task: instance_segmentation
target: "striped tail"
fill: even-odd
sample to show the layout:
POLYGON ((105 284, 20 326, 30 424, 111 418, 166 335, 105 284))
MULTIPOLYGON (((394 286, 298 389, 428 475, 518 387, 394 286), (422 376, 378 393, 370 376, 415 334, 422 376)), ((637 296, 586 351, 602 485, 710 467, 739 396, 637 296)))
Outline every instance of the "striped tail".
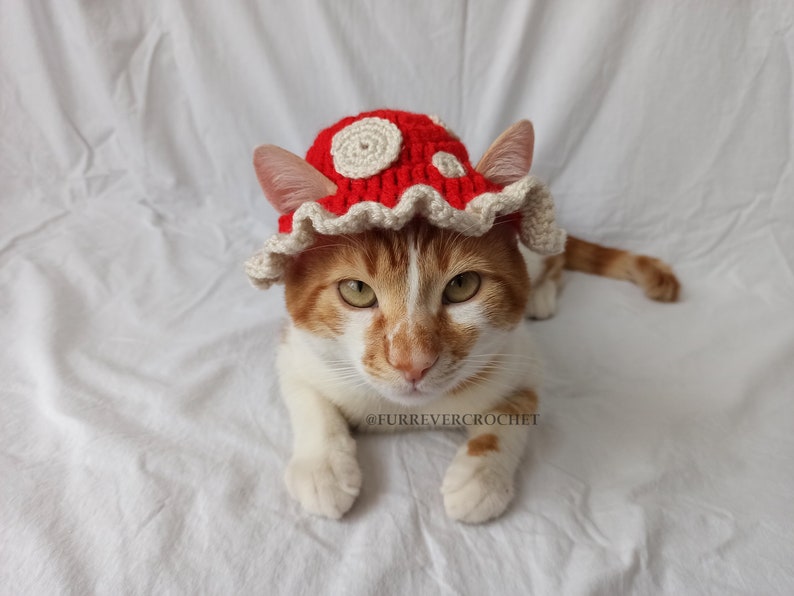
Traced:
POLYGON ((679 298, 680 284, 670 266, 661 260, 649 256, 639 255, 623 250, 602 246, 569 235, 564 255, 564 267, 570 270, 579 271, 616 279, 629 281, 639 286, 648 298, 663 302, 674 302, 679 298))

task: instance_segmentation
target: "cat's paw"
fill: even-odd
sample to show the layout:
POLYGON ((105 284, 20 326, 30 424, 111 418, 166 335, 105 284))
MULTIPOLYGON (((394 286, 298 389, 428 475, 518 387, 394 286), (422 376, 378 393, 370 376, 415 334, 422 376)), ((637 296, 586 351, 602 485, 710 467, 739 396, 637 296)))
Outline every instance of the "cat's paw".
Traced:
POLYGON ((336 446, 319 456, 305 456, 297 455, 290 461, 285 474, 285 480, 289 492, 308 512, 334 519, 338 519, 351 508, 360 491, 362 476, 355 454, 355 441, 347 436, 341 446, 336 446))
POLYGON ((526 317, 540 320, 550 318, 556 313, 557 303, 557 283, 550 279, 546 279, 540 285, 532 288, 527 305, 526 312, 526 317))
POLYGON ((457 454, 446 473, 441 489, 447 514, 450 518, 467 523, 480 523, 494 518, 502 514, 514 497, 514 486, 513 475, 497 462, 498 456, 489 455, 483 456, 470 456, 464 451, 457 454))
POLYGON ((636 257, 634 276, 637 282, 642 288, 646 296, 651 299, 662 302, 676 302, 679 296, 681 284, 668 264, 656 258, 641 255, 636 257))

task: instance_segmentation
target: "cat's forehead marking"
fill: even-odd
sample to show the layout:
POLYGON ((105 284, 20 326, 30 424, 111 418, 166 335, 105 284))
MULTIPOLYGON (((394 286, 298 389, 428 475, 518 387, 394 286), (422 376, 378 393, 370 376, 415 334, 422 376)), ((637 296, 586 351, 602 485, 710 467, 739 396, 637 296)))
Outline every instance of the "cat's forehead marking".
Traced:
POLYGON ((414 231, 410 229, 407 240, 407 244, 409 253, 407 284, 408 289, 407 308, 408 318, 413 317, 418 306, 420 291, 420 285, 419 258, 414 231))

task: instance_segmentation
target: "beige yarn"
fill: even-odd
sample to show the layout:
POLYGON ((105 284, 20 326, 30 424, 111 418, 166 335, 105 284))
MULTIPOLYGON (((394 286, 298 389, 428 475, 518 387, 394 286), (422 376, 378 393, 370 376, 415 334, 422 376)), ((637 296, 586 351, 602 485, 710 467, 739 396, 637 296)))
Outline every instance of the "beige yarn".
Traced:
POLYGON ((520 239, 530 250, 547 255, 561 253, 564 249, 567 233, 556 225, 553 200, 547 186, 534 176, 527 176, 507 186, 497 193, 485 193, 471 200, 464 210, 455 209, 432 187, 422 184, 413 185, 403 193, 398 204, 392 210, 374 201, 365 201, 355 204, 342 216, 331 214, 317 202, 305 202, 294 212, 292 223, 292 233, 278 233, 267 241, 262 249, 246 262, 245 271, 254 285, 263 289, 282 281, 286 259, 313 245, 315 234, 331 235, 352 234, 375 228, 395 230, 401 228, 415 216, 421 216, 438 228, 451 229, 470 236, 480 236, 491 228, 497 216, 517 212, 521 213, 520 239))
POLYGON ((465 168, 455 156, 447 152, 439 151, 432 156, 432 163, 439 171, 442 175, 448 178, 457 178, 465 176, 466 172, 465 168))
POLYGON ((369 117, 352 123, 335 134, 332 140, 330 152, 333 160, 335 170, 347 178, 358 179, 370 177, 388 168, 398 158, 402 143, 402 133, 395 124, 383 118, 369 117))

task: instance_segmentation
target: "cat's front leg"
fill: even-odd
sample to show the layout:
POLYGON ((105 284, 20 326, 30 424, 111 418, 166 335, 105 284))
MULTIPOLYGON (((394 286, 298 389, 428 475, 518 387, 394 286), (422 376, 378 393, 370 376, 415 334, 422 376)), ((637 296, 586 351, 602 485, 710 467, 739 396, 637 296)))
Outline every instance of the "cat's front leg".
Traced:
POLYGON ((285 473, 285 481, 290 494, 309 512, 334 519, 338 519, 351 508, 359 493, 361 482, 361 473, 356 457, 356 444, 350 433, 349 426, 340 411, 314 388, 294 377, 281 378, 282 391, 290 413, 294 438, 293 455, 285 473))
POLYGON ((537 395, 532 389, 522 389, 515 392, 490 411, 482 415, 483 424, 467 425, 468 441, 460 447, 446 473, 441 489, 447 514, 450 518, 469 523, 477 523, 486 521, 502 514, 514 497, 514 478, 516 469, 522 458, 528 434, 527 426, 534 423, 537 406, 537 395))
POLYGON ((555 315, 557 307, 557 296, 562 272, 565 262, 564 255, 545 256, 535 253, 520 245, 521 254, 524 258, 531 281, 531 290, 527 304, 525 313, 528 318, 543 320, 555 315))

